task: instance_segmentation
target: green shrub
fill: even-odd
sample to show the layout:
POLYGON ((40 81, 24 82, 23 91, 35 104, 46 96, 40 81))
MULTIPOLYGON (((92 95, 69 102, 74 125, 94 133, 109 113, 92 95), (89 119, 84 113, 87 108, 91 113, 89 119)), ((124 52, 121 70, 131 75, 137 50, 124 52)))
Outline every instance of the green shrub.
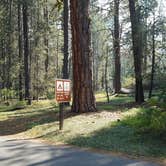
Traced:
MULTIPOLYGON (((158 96, 159 97, 159 101, 160 103, 166 103, 166 80, 162 80, 164 81, 161 81, 160 86, 159 85, 160 92, 158 96)), ((165 108, 166 108, 166 104, 165 104, 165 108)))
POLYGON ((154 113, 151 115, 151 119, 150 128, 156 132, 157 134, 157 132, 161 134, 165 132, 166 132, 166 112, 156 111, 158 110, 152 112, 154 113))
POLYGON ((3 88, 5 89, 1 89, 0 92, 2 98, 12 98, 16 97, 17 92, 15 90, 11 89, 3 88))
POLYGON ((123 82, 123 87, 126 88, 133 88, 135 84, 135 78, 133 77, 127 77, 129 78, 125 78, 123 82))
POLYGON ((135 128, 136 132, 141 133, 149 133, 155 136, 159 136, 164 135, 166 136, 166 112, 159 110, 161 109, 153 108, 139 108, 141 109, 139 113, 138 113, 134 116, 129 116, 124 119, 121 123, 129 126, 133 128, 135 128))
POLYGON ((157 106, 159 101, 158 102, 158 98, 156 97, 155 97, 148 99, 148 101, 147 102, 149 106, 157 106))
POLYGON ((160 108, 161 108, 161 109, 166 111, 166 93, 165 95, 162 91, 161 94, 157 95, 159 96, 153 97, 149 99, 148 100, 147 102, 149 106, 156 106, 160 108))
POLYGON ((166 102, 166 89, 163 89, 161 93, 159 95, 159 101, 162 102, 166 102))

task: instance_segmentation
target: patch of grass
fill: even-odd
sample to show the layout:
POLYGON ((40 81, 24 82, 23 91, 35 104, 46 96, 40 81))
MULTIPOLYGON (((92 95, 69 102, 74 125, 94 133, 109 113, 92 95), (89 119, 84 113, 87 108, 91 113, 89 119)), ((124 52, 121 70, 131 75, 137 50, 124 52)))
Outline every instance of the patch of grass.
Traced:
POLYGON ((54 101, 44 100, 46 101, 33 102, 31 106, 28 106, 24 104, 16 103, 14 105, 8 106, 1 105, 0 108, 0 121, 8 120, 9 119, 22 117, 22 118, 27 116, 31 116, 42 113, 43 112, 48 112, 48 113, 53 110, 57 110, 59 108, 52 102, 54 101))
POLYGON ((140 135, 136 134, 134 129, 128 126, 118 125, 111 125, 109 126, 101 129, 97 131, 95 131, 87 136, 78 136, 73 139, 69 139, 67 142, 71 144, 77 145, 83 147, 90 147, 108 150, 116 152, 120 152, 125 153, 132 155, 141 156, 166 157, 166 146, 165 142, 158 139, 152 139, 151 137, 147 137, 140 135))
MULTIPOLYGON (((108 104, 107 101, 106 96, 105 98, 103 97, 102 99, 102 103, 100 99, 98 103, 97 101, 97 109, 100 110, 115 111, 126 111, 134 105, 135 105, 134 100, 135 99, 131 96, 124 94, 120 94, 118 95, 114 95, 110 96, 110 101, 108 104)), ((105 94, 102 94, 100 97, 102 96, 105 96, 105 94)), ((97 97, 99 96, 98 94, 97 97)))
POLYGON ((107 100, 106 93, 104 92, 99 92, 95 94, 96 102, 106 102, 107 100))
MULTIPOLYGON (((119 95, 115 94, 117 95, 111 95, 110 98, 110 104, 116 105, 121 104, 129 103, 130 102, 134 102, 134 97, 132 96, 130 96, 126 94, 117 94, 119 95)), ((102 93, 98 93, 94 96, 96 96, 96 102, 99 103, 107 103, 107 98, 105 93, 103 91, 102 93)))
POLYGON ((40 102, 36 102, 34 103, 30 106, 25 106, 25 108, 17 109, 16 108, 13 112, 13 108, 15 108, 15 105, 13 106, 4 107, 4 106, 0 108, 0 135, 19 134, 17 133, 23 132, 37 125, 39 125, 52 122, 57 120, 57 115, 56 115, 58 111, 58 107, 52 104, 52 101, 42 101, 40 102))
POLYGON ((97 105, 97 109, 100 110, 114 111, 116 108, 116 107, 110 104, 104 104, 100 105, 97 105))
POLYGON ((110 103, 116 105, 120 105, 125 104, 130 102, 134 102, 134 98, 131 96, 123 94, 120 94, 110 99, 110 103))

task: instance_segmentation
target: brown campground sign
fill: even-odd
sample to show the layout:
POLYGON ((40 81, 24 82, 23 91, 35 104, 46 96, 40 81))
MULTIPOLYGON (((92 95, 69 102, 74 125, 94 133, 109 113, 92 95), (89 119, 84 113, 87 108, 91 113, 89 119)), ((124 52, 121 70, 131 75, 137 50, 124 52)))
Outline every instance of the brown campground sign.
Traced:
POLYGON ((67 79, 57 79, 55 83, 55 92, 56 100, 58 103, 69 102, 70 102, 71 98, 71 81, 67 79))

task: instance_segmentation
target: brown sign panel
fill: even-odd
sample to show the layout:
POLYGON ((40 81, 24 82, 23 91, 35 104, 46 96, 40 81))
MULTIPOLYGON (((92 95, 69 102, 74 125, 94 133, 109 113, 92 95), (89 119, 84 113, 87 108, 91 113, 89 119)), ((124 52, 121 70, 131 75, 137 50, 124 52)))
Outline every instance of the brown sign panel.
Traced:
POLYGON ((66 79, 57 79, 55 85, 55 91, 56 101, 59 103, 66 102, 70 102, 71 98, 71 81, 66 79))

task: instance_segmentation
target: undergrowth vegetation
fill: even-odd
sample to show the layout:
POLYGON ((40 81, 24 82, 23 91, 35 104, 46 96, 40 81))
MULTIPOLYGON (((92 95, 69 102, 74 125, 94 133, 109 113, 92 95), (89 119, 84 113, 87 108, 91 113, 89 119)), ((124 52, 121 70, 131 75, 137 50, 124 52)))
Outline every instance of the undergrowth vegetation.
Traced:
POLYGON ((166 138, 166 112, 164 111, 162 111, 156 108, 139 108, 139 112, 136 115, 132 116, 126 116, 121 122, 121 124, 129 126, 135 129, 136 132, 140 134, 149 134, 152 136, 154 136, 160 138, 166 138))

